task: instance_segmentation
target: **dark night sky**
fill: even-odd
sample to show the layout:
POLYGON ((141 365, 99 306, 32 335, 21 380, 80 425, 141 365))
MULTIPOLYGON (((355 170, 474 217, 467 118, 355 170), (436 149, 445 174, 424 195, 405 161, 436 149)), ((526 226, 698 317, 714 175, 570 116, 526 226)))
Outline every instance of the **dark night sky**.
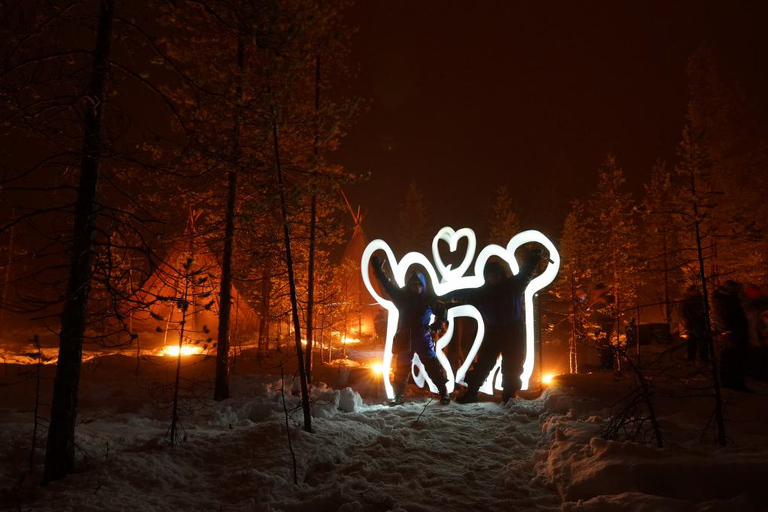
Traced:
POLYGON ((427 194, 430 225, 483 228, 495 189, 502 184, 511 187, 525 226, 557 234, 571 199, 587 196, 595 184, 597 167, 609 151, 616 154, 633 190, 639 191, 656 159, 673 159, 683 124, 687 98, 685 69, 687 57, 703 42, 714 48, 723 75, 738 84, 764 115, 768 88, 768 2, 685 1, 681 2, 554 2, 360 1, 349 12, 349 22, 360 30, 353 39, 353 64, 360 68, 352 84, 353 93, 370 100, 370 108, 360 116, 336 156, 351 172, 372 172, 371 180, 348 188, 351 202, 361 204, 367 215, 364 226, 369 237, 397 238, 397 204, 402 201, 407 183, 412 177, 427 194))

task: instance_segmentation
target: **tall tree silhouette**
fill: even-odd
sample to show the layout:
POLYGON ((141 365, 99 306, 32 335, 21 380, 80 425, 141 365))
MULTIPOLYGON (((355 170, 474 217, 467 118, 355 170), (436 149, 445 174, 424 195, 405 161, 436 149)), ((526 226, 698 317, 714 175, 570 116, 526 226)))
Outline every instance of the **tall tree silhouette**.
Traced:
POLYGON ((609 154, 599 169, 597 189, 588 203, 594 215, 593 234, 594 248, 603 254, 603 264, 597 267, 596 278, 610 285, 614 300, 612 307, 615 320, 615 344, 620 345, 622 311, 632 306, 635 299, 638 284, 637 263, 637 234, 633 208, 634 204, 630 193, 625 191, 625 179, 622 171, 613 155, 609 154))
POLYGON ((399 231, 401 248, 407 250, 414 250, 427 243, 427 209, 424 203, 423 194, 421 189, 415 181, 411 181, 408 186, 403 202, 399 206, 398 216, 400 229, 399 231))
POLYGON ((583 204, 577 200, 572 203, 571 210, 566 218, 560 240, 561 268, 554 290, 557 297, 566 300, 570 303, 570 311, 568 317, 570 323, 569 350, 569 369, 571 373, 578 373, 578 351, 580 344, 586 342, 588 338, 588 321, 585 301, 590 279, 594 273, 595 257, 596 253, 593 249, 593 242, 588 219, 583 204))
POLYGON ((488 223, 489 242, 505 246, 509 239, 520 230, 520 222, 514 208, 514 204, 511 196, 506 186, 501 186, 498 190, 492 207, 488 223))
POLYGON ((48 482, 62 478, 75 468, 75 432, 83 338, 85 332, 93 253, 93 233, 95 225, 94 219, 101 158, 104 151, 102 135, 102 118, 105 104, 115 4, 114 0, 103 0, 101 4, 93 55, 93 65, 85 98, 88 102, 83 123, 82 155, 80 163, 80 173, 73 230, 74 234, 66 295, 61 320, 60 345, 51 408, 51 415, 46 448, 44 480, 48 482))

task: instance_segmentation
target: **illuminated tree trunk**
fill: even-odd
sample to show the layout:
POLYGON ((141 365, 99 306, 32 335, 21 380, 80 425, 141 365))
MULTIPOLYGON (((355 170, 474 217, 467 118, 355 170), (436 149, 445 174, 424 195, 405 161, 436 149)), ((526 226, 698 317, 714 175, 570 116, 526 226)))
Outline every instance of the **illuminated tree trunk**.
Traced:
POLYGON ((284 183, 281 165, 280 150, 277 127, 276 116, 273 110, 273 120, 272 129, 276 174, 277 174, 283 229, 286 263, 288 275, 292 316, 302 398, 302 404, 304 419, 303 429, 311 433, 311 412, 308 391, 307 376, 301 341, 301 330, 298 309, 298 303, 293 265, 288 214, 284 188, 284 183))
POLYGON ((621 302, 620 297, 621 289, 618 274, 616 248, 615 249, 616 242, 613 241, 613 278, 614 305, 615 311, 616 335, 616 348, 612 351, 615 355, 614 362, 616 371, 621 373, 621 351, 620 334, 621 330, 620 321, 620 306, 621 302))
POLYGON ((180 323, 180 328, 178 346, 177 362, 174 385, 174 393, 172 405, 172 421, 169 430, 169 439, 171 444, 175 446, 179 444, 180 438, 178 430, 179 428, 179 416, 178 411, 181 363, 184 335, 187 320, 189 285, 191 277, 190 274, 192 259, 187 260, 185 267, 185 286, 180 308, 182 312, 182 319, 180 323))
POLYGON ((43 364, 41 348, 39 342, 39 338, 35 335, 32 340, 36 350, 35 354, 37 358, 36 373, 35 400, 33 423, 33 431, 30 454, 29 465, 30 474, 34 472, 34 455, 37 442, 37 436, 39 420, 40 392, 41 371, 43 364))
POLYGON ((114 12, 114 0, 101 0, 95 48, 93 54, 93 65, 87 90, 80 178, 77 195, 67 288, 61 318, 60 345, 51 408, 51 413, 45 458, 44 483, 60 479, 75 469, 75 430, 83 340, 86 325, 88 298, 91 279, 96 198, 102 149, 102 121, 114 12))
POLYGON ((266 353, 269 349, 270 314, 271 278, 269 265, 265 263, 265 266, 262 272, 261 297, 258 350, 259 354, 266 353))
MULTIPOLYGON (((311 382, 311 377, 313 361, 313 351, 314 331, 313 327, 314 313, 314 278, 315 256, 316 233, 317 199, 314 187, 311 194, 309 248, 308 274, 307 321, 307 342, 306 363, 307 381, 311 382)), ((320 98, 321 58, 319 52, 316 57, 315 76, 315 121, 313 147, 313 156, 316 165, 318 154, 319 130, 317 115, 319 114, 320 98)))
POLYGON ((577 302, 575 282, 575 273, 572 269, 571 274, 571 288, 572 310, 572 325, 571 342, 569 348, 569 365, 570 373, 578 373, 577 344, 577 302))
POLYGON ((242 100, 242 83, 244 71, 245 53, 245 45, 244 36, 242 33, 238 39, 237 54, 237 71, 236 102, 234 120, 232 162, 233 169, 228 172, 228 195, 225 216, 225 231, 220 288, 219 315, 214 400, 221 400, 229 398, 229 366, 230 324, 232 297, 232 287, 233 273, 232 268, 235 215, 237 196, 238 165, 240 126, 240 112, 242 100))
MULTIPOLYGON (((667 232, 666 227, 662 227, 663 260, 664 295, 665 313, 665 322, 667 325, 667 332, 670 332, 671 320, 670 295, 669 286, 669 272, 668 255, 667 232)), ((638 317, 638 330, 640 323, 638 317)), ((639 336, 638 338, 638 344, 639 342, 639 336)))
POLYGON ((220 287, 220 303, 217 345, 216 368, 214 399, 221 400, 229 398, 229 361, 230 325, 232 298, 232 261, 234 230, 234 222, 237 185, 237 171, 229 171, 228 176, 228 195, 225 226, 224 248, 222 262, 222 271, 220 287))

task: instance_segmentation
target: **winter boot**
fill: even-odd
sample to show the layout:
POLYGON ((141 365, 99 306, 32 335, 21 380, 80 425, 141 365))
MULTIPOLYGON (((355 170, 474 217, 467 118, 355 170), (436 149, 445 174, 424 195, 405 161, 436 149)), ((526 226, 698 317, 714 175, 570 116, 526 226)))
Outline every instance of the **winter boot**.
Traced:
POLYGON ((448 393, 444 382, 443 384, 438 385, 439 399, 440 404, 442 405, 446 405, 450 404, 450 397, 448 393))
POLYGON ((406 383, 404 382, 396 382, 394 388, 394 397, 392 400, 388 400, 387 405, 390 406, 398 406, 404 404, 404 398, 406 383))
POLYGON ((504 389, 502 396, 502 405, 506 405, 509 401, 514 399, 515 397, 516 390, 509 391, 505 390, 504 389))
POLYGON ((478 390, 473 388, 468 388, 463 395, 457 398, 455 402, 462 404, 474 403, 478 402, 479 398, 478 394, 478 390))

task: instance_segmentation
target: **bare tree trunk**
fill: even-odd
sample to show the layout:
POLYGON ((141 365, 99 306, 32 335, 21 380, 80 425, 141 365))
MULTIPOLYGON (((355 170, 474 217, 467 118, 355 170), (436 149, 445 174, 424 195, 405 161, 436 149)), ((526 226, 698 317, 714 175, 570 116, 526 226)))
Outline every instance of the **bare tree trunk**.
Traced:
POLYGON ((539 381, 540 387, 543 382, 543 320, 542 297, 540 292, 535 295, 537 299, 537 328, 538 350, 536 363, 538 368, 539 381))
POLYGON ((571 272, 572 318, 572 325, 571 342, 569 348, 569 367, 570 373, 578 373, 577 344, 577 301, 575 283, 575 278, 573 270, 571 272))
POLYGON ((39 338, 35 334, 33 341, 36 351, 37 360, 36 371, 35 404, 33 422, 33 431, 29 464, 29 469, 30 473, 34 473, 34 455, 37 442, 37 435, 39 420, 40 390, 41 371, 43 365, 41 348, 39 342, 39 338))
POLYGON ((325 362, 326 357, 325 356, 324 342, 325 322, 326 318, 325 307, 323 307, 323 312, 320 327, 320 352, 321 362, 325 362))
POLYGON ((242 347, 241 338, 239 335, 239 326, 238 319, 239 321, 240 301, 240 296, 238 293, 237 299, 235 303, 235 312, 234 325, 232 331, 233 335, 231 336, 232 342, 236 348, 233 349, 233 357, 231 370, 231 374, 234 375, 236 372, 235 367, 237 362, 238 356, 242 355, 242 347))
MULTIPOLYGON (((671 331, 671 313, 670 302, 669 277, 667 239, 667 231, 665 226, 662 229, 663 257, 663 266, 664 288, 665 319, 668 331, 671 331)), ((639 318, 638 320, 638 329, 639 327, 639 318)))
POLYGON ((245 62, 245 36, 242 30, 238 38, 237 55, 237 70, 236 101, 232 139, 232 156, 231 169, 228 173, 228 193, 225 217, 225 233, 222 260, 222 273, 220 287, 219 316, 214 397, 215 401, 229 398, 229 367, 230 325, 233 273, 232 268, 235 215, 237 196, 238 164, 240 128, 240 111, 243 97, 242 86, 245 62))
POLYGON ((222 400, 229 398, 229 367, 230 323, 232 299, 232 284, 233 276, 232 265, 234 230, 234 223, 237 183, 237 171, 229 171, 228 176, 228 196, 225 226, 224 248, 222 262, 222 274, 220 286, 219 317, 216 360, 216 368, 214 400, 222 400))
POLYGON ((269 348, 270 314, 271 277, 269 265, 265 264, 262 274, 261 293, 261 302, 259 328, 258 354, 266 353, 269 348))
POLYGON ((621 348, 620 337, 621 327, 620 323, 621 319, 620 312, 620 292, 621 294, 620 283, 618 273, 616 251, 616 244, 615 240, 612 240, 612 244, 613 248, 612 252, 613 256, 613 283, 614 301, 616 330, 616 347, 613 351, 615 358, 615 370, 620 373, 622 369, 621 366, 621 353, 619 349, 621 348))
POLYGON ((294 484, 298 486, 297 463, 295 453, 293 449, 289 420, 289 416, 285 398, 285 390, 284 386, 285 376, 282 362, 280 362, 281 378, 281 394, 284 416, 287 439, 288 439, 288 445, 292 460, 293 478, 294 484))
POLYGON ((169 430, 169 438, 172 445, 177 445, 179 440, 179 417, 178 410, 181 363, 184 335, 187 317, 189 284, 191 278, 190 273, 190 269, 192 261, 190 257, 186 264, 185 271, 185 284, 183 297, 181 302, 182 318, 180 324, 180 329, 178 345, 177 364, 174 385, 174 393, 172 407, 172 421, 169 430))
MULTIPOLYGON (((136 343, 136 366, 134 372, 135 376, 138 376, 140 371, 141 349, 140 337, 134 333, 133 322, 133 307, 130 308, 129 313, 128 321, 129 319, 129 330, 131 334, 132 338, 136 343)), ((134 291, 135 293, 133 281, 132 260, 131 262, 131 270, 129 270, 130 292, 133 297, 134 291)))
MULTIPOLYGON (((315 254, 316 234, 317 200, 316 194, 313 188, 311 196, 309 248, 308 277, 307 318, 306 322, 307 326, 307 345, 306 362, 307 380, 311 383, 311 376, 313 360, 313 351, 314 331, 313 327, 314 313, 314 280, 315 254)), ((317 116, 319 115, 320 101, 321 57, 319 52, 316 57, 315 76, 315 121, 313 147, 313 156, 316 165, 318 155, 319 129, 317 116)))
POLYGON ((705 321, 705 328, 715 399, 715 417, 717 432, 717 442, 722 446, 726 446, 727 440, 725 428, 719 369, 715 355, 715 352, 710 313, 710 307, 702 244, 702 239, 700 229, 699 209, 697 199, 697 192, 694 171, 690 168, 690 183, 693 200, 694 225, 701 286, 705 321))
POLYGON ((307 376, 301 341, 301 335, 300 320, 298 312, 298 303, 291 248, 291 242, 287 206, 285 196, 282 170, 281 165, 279 143, 276 117, 273 111, 273 123, 272 127, 274 148, 275 165, 278 181, 286 260, 288 275, 292 316, 300 382, 302 397, 302 404, 304 419, 304 431, 311 432, 311 413, 308 390, 307 376))
POLYGON ((61 320, 60 344, 51 409, 51 416, 46 450, 44 476, 45 483, 60 479, 75 469, 75 430, 83 340, 85 330, 92 264, 96 198, 102 149, 101 130, 114 12, 114 0, 101 0, 96 42, 93 55, 93 67, 90 75, 87 96, 88 105, 85 114, 80 183, 78 187, 70 264, 67 288, 61 320))

